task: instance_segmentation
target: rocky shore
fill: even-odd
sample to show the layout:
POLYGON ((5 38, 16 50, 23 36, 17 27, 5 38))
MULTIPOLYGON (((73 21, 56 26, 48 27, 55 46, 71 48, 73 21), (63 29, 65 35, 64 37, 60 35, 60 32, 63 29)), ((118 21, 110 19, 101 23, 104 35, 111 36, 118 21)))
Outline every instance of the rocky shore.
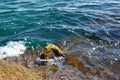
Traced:
MULTIPOLYGON (((28 51, 27 51, 23 54, 17 57, 8 57, 1 60, 0 61, 0 80, 94 80, 98 79, 107 80, 119 80, 119 77, 109 69, 107 69, 104 67, 100 65, 95 66, 90 59, 84 57, 84 59, 87 63, 88 64, 92 66, 88 66, 84 64, 83 58, 79 59, 77 56, 72 53, 67 54, 66 57, 66 61, 61 65, 63 66, 55 65, 41 65, 35 64, 36 57, 37 59, 38 57, 39 56, 35 54, 38 52, 30 50, 28 51)), ((118 73, 117 75, 119 75, 118 73)))

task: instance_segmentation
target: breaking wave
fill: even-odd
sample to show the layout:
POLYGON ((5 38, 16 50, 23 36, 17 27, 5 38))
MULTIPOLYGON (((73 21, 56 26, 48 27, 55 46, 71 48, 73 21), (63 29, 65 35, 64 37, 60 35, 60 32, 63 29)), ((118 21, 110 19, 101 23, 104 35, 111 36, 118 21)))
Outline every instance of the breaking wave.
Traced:
POLYGON ((22 41, 17 41, 19 42, 15 41, 12 41, 8 42, 5 46, 1 46, 0 49, 0 59, 8 57, 19 56, 17 55, 23 54, 26 49, 25 43, 22 41))

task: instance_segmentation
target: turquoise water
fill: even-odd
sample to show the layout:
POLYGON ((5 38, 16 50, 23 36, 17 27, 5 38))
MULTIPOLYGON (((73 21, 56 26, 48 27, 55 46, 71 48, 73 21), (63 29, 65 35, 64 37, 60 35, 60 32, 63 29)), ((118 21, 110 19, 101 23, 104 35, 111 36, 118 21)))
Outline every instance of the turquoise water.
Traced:
MULTIPOLYGON (((57 44, 60 40, 64 45, 64 50, 68 50, 76 53, 80 53, 84 55, 83 53, 88 53, 88 56, 92 57, 91 59, 93 58, 98 61, 98 64, 105 64, 105 66, 108 66, 114 64, 112 63, 118 64, 120 60, 120 0, 0 0, 0 46, 5 46, 8 42, 13 41, 24 41, 26 46, 29 47, 36 47, 43 46, 47 43, 53 43, 57 44), (79 40, 82 40, 86 42, 82 45, 76 44, 79 43, 79 40), (72 35, 73 39, 70 39, 72 35), (111 64, 107 64, 108 61, 111 64)), ((119 68, 114 67, 117 69, 114 69, 119 71, 119 68)))
POLYGON ((0 45, 1 45, 6 42, 15 40, 27 40, 35 44, 32 45, 35 45, 45 43, 56 43, 57 40, 62 40, 67 37, 72 35, 73 36, 80 37, 85 37, 85 39, 96 40, 100 40, 104 42, 113 43, 119 43, 120 41, 120 1, 118 0, 91 0, 64 0, 11 0, 13 1, 5 0, 1 0, 0 3, 0 45))

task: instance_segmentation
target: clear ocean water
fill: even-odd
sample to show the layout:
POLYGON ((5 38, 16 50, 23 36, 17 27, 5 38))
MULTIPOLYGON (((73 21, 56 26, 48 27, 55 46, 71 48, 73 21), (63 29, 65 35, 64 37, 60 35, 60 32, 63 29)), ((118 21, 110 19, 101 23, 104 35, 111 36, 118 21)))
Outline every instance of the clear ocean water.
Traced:
MULTIPOLYGON (((65 49, 78 53, 88 53, 88 56, 95 58, 95 60, 99 60, 100 64, 105 64, 107 67, 107 63, 104 63, 104 61, 109 60, 111 65, 112 64, 117 62, 118 65, 120 65, 119 60, 120 62, 120 0, 0 0, 0 51, 1 49, 0 54, 1 56, 3 52, 3 49, 8 51, 9 53, 9 46, 11 51, 11 45, 16 45, 14 46, 20 45, 24 42, 22 46, 23 49, 27 49, 23 47, 25 46, 28 48, 43 46, 47 43, 52 43, 56 44, 60 41, 66 44, 65 49), (86 42, 81 46, 81 45, 76 44, 72 45, 73 42, 78 40, 82 40, 86 42), (71 37, 75 38, 73 40, 69 40, 70 36, 71 37), (6 48, 7 45, 7 50, 6 48)), ((12 47, 12 49, 17 49, 13 47, 12 47)), ((116 70, 120 71, 119 69, 116 70)))
POLYGON ((4 44, 6 42, 15 40, 23 40, 21 41, 27 40, 35 44, 32 45, 36 45, 39 43, 45 43, 47 42, 54 43, 58 40, 61 40, 69 36, 73 35, 79 37, 85 37, 86 39, 95 40, 99 40, 110 43, 114 43, 115 44, 120 42, 120 1, 118 0, 11 0, 13 1, 7 0, 0 0, 0 45, 4 44))

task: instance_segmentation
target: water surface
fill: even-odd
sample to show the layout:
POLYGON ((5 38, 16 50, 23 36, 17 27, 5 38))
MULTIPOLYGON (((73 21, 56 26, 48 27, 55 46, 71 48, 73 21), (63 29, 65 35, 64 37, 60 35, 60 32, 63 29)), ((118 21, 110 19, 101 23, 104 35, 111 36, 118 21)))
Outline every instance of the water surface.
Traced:
MULTIPOLYGON (((101 64, 105 66, 112 66, 111 68, 114 68, 115 72, 120 71, 119 67, 114 67, 120 65, 119 60, 120 62, 120 1, 118 0, 0 0, 0 43, 1 49, 7 45, 11 42, 18 41, 16 42, 22 41, 24 42, 27 48, 31 48, 38 47, 46 45, 46 43, 53 43, 59 45, 59 41, 63 43, 62 46, 63 44, 62 50, 65 50, 69 52, 73 52, 80 55, 84 55, 88 57, 92 60, 94 59, 96 61, 95 65, 97 65, 101 64), (78 44, 81 40, 85 42, 82 44, 78 44), (73 39, 70 39, 72 35, 73 39), (116 65, 114 66, 112 65, 114 64, 116 65)), ((0 54, 3 54, 1 50, 0 54)), ((83 60, 85 60, 84 57, 83 60)))

